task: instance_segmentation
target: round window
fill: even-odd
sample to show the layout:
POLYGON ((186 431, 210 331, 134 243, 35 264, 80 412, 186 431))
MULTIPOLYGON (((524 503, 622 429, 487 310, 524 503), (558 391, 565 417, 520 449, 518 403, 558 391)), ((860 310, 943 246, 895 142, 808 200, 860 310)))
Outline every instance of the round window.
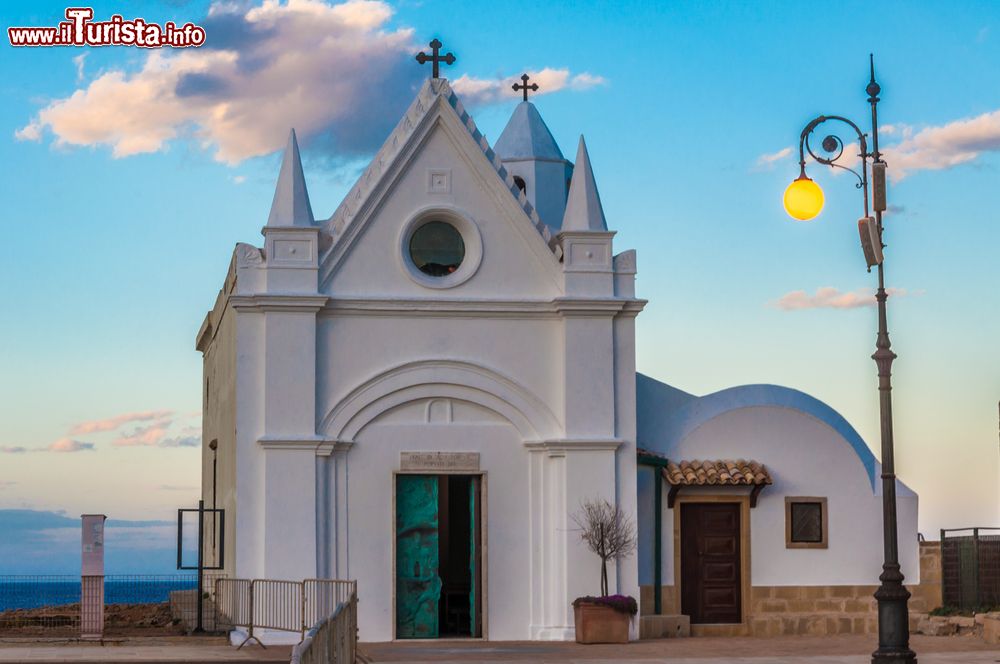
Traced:
POLYGON ((430 221, 417 228, 410 237, 409 246, 410 257, 413 263, 421 272, 435 277, 444 276, 454 273, 462 262, 465 255, 465 244, 459 231, 451 224, 440 221, 430 221))

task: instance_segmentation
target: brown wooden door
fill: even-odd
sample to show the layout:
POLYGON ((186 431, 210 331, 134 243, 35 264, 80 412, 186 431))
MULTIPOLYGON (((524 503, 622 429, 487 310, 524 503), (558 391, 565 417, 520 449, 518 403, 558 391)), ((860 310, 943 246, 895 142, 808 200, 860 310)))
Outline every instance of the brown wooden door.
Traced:
POLYGON ((689 616, 692 623, 741 623, 740 505, 736 503, 683 503, 681 507, 681 597, 682 613, 689 616))

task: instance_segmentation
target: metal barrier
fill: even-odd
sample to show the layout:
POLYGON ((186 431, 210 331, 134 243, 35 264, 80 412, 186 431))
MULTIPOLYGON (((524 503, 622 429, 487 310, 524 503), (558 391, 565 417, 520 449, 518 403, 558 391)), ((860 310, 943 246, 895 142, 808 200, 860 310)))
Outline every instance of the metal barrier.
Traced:
POLYGON ((980 611, 1000 606, 1000 528, 941 529, 942 577, 943 605, 960 609, 980 611))
POLYGON ((231 630, 237 627, 246 627, 252 625, 252 581, 245 579, 217 579, 215 585, 216 609, 215 615, 217 628, 225 630, 231 630))
POLYGON ((253 624, 261 628, 304 633, 306 627, 304 617, 303 582, 299 582, 259 579, 253 581, 253 624))
POLYGON ((351 597, 356 596, 356 581, 317 579, 309 579, 304 581, 304 608, 303 621, 307 628, 315 625, 335 612, 340 605, 348 601, 351 597))
POLYGON ((308 631, 302 642, 292 650, 291 664, 354 664, 358 653, 357 646, 357 596, 353 590, 347 599, 339 601, 333 612, 316 623, 314 627, 308 631))
POLYGON ((247 629, 247 636, 239 647, 252 640, 264 646, 254 632, 256 628, 296 632, 304 637, 306 630, 329 616, 352 598, 356 598, 356 581, 320 579, 308 579, 300 582, 263 579, 218 579, 215 586, 216 609, 215 624, 221 628, 234 629, 239 627, 247 629))

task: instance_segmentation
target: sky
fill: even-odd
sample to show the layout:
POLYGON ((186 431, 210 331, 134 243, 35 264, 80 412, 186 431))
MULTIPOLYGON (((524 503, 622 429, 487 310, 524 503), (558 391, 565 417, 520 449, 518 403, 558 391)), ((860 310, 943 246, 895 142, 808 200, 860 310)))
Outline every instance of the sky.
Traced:
MULTIPOLYGON (((221 284, 236 241, 260 244, 288 127, 297 128, 314 215, 328 218, 430 72, 412 59, 436 35, 458 59, 445 73, 489 140, 495 140, 520 97, 508 87, 526 71, 542 86, 533 100, 567 156, 584 133, 617 251, 638 248, 638 296, 650 299, 637 324, 638 370, 696 395, 747 383, 778 383, 811 393, 843 414, 878 454, 878 403, 875 364, 874 274, 867 273, 855 229, 862 198, 850 178, 813 163, 806 168, 826 192, 827 206, 815 222, 794 222, 782 211, 781 194, 795 175, 798 132, 816 114, 845 115, 869 131, 868 54, 874 52, 882 96, 879 121, 890 174, 885 253, 892 346, 897 471, 921 497, 920 529, 932 540, 943 527, 1000 526, 998 449, 1000 226, 996 221, 1000 135, 1000 5, 994 2, 629 2, 601 3, 378 1, 92 3, 96 21, 113 15, 205 27, 206 45, 186 50, 125 47, 12 48, 5 39, 0 64, 0 159, 3 188, 0 257, 0 507, 70 514, 99 511, 117 519, 164 520, 197 501, 200 466, 201 360, 194 337, 221 284)), ((3 26, 56 26, 66 5, 39 0, 3 3, 3 26)))

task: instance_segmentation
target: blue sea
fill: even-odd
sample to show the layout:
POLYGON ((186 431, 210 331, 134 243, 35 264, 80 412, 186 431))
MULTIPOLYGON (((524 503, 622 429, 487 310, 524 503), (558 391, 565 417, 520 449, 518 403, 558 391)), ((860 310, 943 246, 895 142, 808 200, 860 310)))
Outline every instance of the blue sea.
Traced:
MULTIPOLYGON (((0 576, 0 611, 70 604, 80 602, 81 582, 79 576, 53 577, 44 578, 0 576)), ((197 588, 197 578, 191 575, 159 576, 115 578, 110 576, 105 578, 105 604, 130 604, 160 603, 168 601, 169 593, 176 590, 193 590, 197 588)), ((210 581, 206 578, 206 587, 210 581)))

